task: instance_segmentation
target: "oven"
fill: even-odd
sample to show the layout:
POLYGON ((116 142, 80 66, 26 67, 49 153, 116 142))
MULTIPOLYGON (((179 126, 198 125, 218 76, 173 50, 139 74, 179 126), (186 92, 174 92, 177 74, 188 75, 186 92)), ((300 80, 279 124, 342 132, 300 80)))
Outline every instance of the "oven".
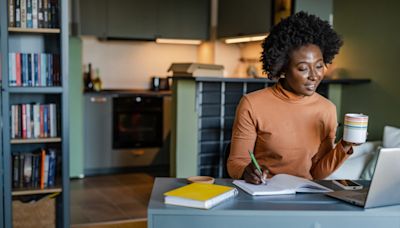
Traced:
POLYGON ((113 98, 113 149, 133 149, 138 148, 161 147, 163 143, 163 98, 155 96, 122 95, 113 98))

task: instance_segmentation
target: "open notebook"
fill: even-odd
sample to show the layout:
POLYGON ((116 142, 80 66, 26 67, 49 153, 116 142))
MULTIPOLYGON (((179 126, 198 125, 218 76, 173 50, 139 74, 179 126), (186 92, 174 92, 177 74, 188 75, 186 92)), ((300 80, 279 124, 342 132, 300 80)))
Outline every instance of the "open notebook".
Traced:
POLYGON ((256 185, 247 183, 243 180, 236 180, 232 183, 237 186, 252 195, 268 195, 291 194, 295 194, 296 192, 309 193, 314 193, 331 192, 332 190, 314 182, 307 179, 302 178, 291 175, 285 174, 279 174, 267 180, 265 184, 256 185))

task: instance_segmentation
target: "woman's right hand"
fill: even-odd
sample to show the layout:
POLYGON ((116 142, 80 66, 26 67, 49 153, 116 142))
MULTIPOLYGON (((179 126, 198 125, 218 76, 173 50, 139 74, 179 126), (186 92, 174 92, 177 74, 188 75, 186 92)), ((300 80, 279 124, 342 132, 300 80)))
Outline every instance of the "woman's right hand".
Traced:
POLYGON ((243 178, 246 182, 258 185, 265 182, 263 181, 266 180, 268 172, 269 171, 265 168, 264 168, 262 173, 259 172, 256 167, 251 161, 245 168, 242 176, 243 178))

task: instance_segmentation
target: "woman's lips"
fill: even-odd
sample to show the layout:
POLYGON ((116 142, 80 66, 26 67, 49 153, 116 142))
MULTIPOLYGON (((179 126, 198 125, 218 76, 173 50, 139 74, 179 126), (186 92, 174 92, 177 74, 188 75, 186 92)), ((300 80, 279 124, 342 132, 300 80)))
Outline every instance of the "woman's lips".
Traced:
POLYGON ((314 84, 306 84, 305 87, 307 90, 314 91, 316 89, 316 85, 314 84))

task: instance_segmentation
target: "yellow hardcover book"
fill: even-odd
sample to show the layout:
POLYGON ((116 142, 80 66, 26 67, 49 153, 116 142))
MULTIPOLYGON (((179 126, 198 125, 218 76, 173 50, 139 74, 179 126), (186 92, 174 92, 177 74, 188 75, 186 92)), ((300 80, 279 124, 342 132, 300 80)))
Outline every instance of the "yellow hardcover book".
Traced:
POLYGON ((165 203, 167 204, 197 208, 208 209, 236 195, 238 191, 235 188, 231 187, 213 184, 195 183, 190 184, 164 193, 165 199, 165 203))

